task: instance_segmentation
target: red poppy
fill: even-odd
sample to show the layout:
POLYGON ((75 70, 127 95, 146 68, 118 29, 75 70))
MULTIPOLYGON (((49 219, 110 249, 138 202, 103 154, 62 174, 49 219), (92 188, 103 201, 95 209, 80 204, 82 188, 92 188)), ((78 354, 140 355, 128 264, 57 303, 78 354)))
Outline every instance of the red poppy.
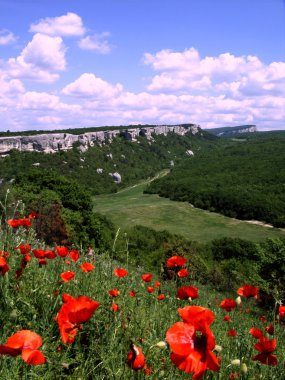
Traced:
POLYGON ((145 282, 150 282, 152 278, 152 274, 148 274, 150 273, 146 274, 143 274, 141 277, 141 279, 145 282))
POLYGON ((61 257, 66 257, 68 255, 69 251, 67 247, 63 246, 57 246, 56 249, 57 254, 61 257))
POLYGON ((34 255, 36 258, 40 259, 45 257, 45 252, 46 254, 45 250, 39 249, 35 249, 32 251, 34 255))
POLYGON ((228 336, 231 337, 236 337, 237 333, 236 330, 232 329, 228 330, 228 336))
POLYGON ((22 244, 19 244, 21 245, 17 248, 20 250, 21 254, 27 254, 29 253, 31 249, 31 245, 27 244, 26 245, 22 244))
POLYGON ((285 306, 280 306, 278 310, 279 315, 280 317, 285 318, 285 306))
POLYGON ((227 315, 223 317, 223 321, 230 322, 232 322, 232 319, 227 315))
POLYGON ((130 291, 128 294, 129 296, 134 297, 136 296, 136 292, 134 291, 130 291))
POLYGON ((230 299, 225 299, 221 302, 220 307, 222 308, 226 310, 226 311, 230 311, 234 309, 237 305, 235 301, 236 300, 230 299))
POLYGON ((186 269, 183 269, 179 270, 177 274, 179 276, 177 277, 183 278, 188 276, 189 274, 188 270, 186 269))
POLYGON ((128 352, 127 357, 127 362, 128 366, 135 370, 140 370, 144 368, 146 364, 145 359, 145 357, 140 347, 136 346, 135 344, 131 344, 131 350, 128 352))
POLYGON ((28 364, 33 365, 39 365, 45 363, 46 360, 44 356, 38 349, 42 345, 42 341, 41 337, 37 334, 29 330, 22 330, 12 335, 12 336, 7 339, 6 344, 0 346, 0 355, 5 355, 16 356, 21 355, 23 360, 28 364))
POLYGON ((45 253, 45 257, 51 260, 56 258, 57 256, 55 252, 50 250, 46 250, 45 253))
POLYGON ((181 256, 173 256, 167 260, 166 263, 167 267, 172 268, 178 267, 182 267, 187 261, 187 259, 186 259, 181 256))
POLYGON ((215 371, 218 371, 220 366, 217 358, 212 351, 215 346, 215 341, 214 336, 209 327, 209 325, 214 321, 214 314, 208 309, 197 306, 192 306, 181 309, 177 309, 184 322, 177 322, 166 332, 166 339, 172 351, 171 359, 175 366, 188 373, 193 373, 192 379, 201 379, 207 369, 215 371))
POLYGON ((160 288, 161 284, 159 281, 155 281, 154 285, 156 288, 160 288))
POLYGON ((66 271, 68 272, 65 272, 60 275, 61 279, 65 282, 69 282, 71 280, 75 277, 75 272, 71 271, 66 271))
POLYGON ((150 293, 154 292, 155 288, 154 290, 154 287, 149 286, 148 288, 147 286, 147 292, 150 293))
POLYGON ((274 339, 270 340, 265 337, 261 337, 258 343, 254 345, 255 349, 261 353, 255 356, 251 359, 259 361, 264 364, 273 366, 277 365, 277 357, 271 353, 275 351, 276 345, 276 339, 274 339))
POLYGON ((85 263, 78 266, 86 273, 89 272, 93 271, 95 267, 90 263, 85 263))
POLYGON ((67 344, 71 344, 74 340, 78 330, 81 326, 82 323, 84 323, 90 319, 95 311, 100 305, 99 303, 85 296, 81 296, 77 298, 72 297, 68 294, 64 294, 62 298, 64 303, 61 308, 56 318, 59 326, 61 336, 63 343, 67 344))
POLYGON ((128 271, 123 268, 116 268, 114 271, 114 275, 121 278, 126 276, 128 275, 128 271))
POLYGON ((1 256, 0 257, 0 273, 3 277, 7 271, 8 272, 10 268, 9 267, 7 263, 5 258, 1 256))
POLYGON ((111 308, 112 311, 115 312, 119 311, 120 308, 118 304, 112 303, 111 308))
POLYGON ((47 261, 44 259, 39 259, 38 262, 40 267, 45 266, 43 265, 47 265, 47 261))
POLYGON ((108 293, 110 296, 115 297, 119 296, 120 295, 120 291, 117 289, 111 289, 113 290, 109 290, 108 293))
POLYGON ((253 286, 249 284, 245 284, 237 290, 237 294, 241 296, 249 298, 250 297, 252 297, 257 298, 258 294, 258 287, 253 286))
POLYGON ((250 329, 249 332, 255 339, 261 339, 259 338, 263 337, 263 332, 259 329, 254 327, 250 329))
POLYGON ((0 251, 0 257, 8 258, 10 255, 8 252, 4 251, 0 251))
POLYGON ((189 298, 194 299, 198 298, 198 288, 189 286, 184 286, 180 288, 177 291, 176 297, 182 300, 184 299, 188 299, 189 298))
POLYGON ((32 211, 28 216, 29 219, 37 219, 38 218, 38 214, 34 211, 32 211))
POLYGON ((269 333, 267 334, 274 335, 274 327, 272 324, 269 326, 265 327, 265 331, 269 333))
POLYGON ((77 250, 74 250, 70 251, 70 259, 74 262, 78 261, 79 257, 79 252, 77 250))
POLYGON ((235 373, 230 373, 229 376, 229 380, 233 380, 238 379, 239 375, 237 372, 233 372, 235 373))
POLYGON ((13 219, 9 219, 7 222, 8 225, 13 228, 16 228, 20 226, 19 221, 20 220, 13 219))
POLYGON ((165 299, 165 295, 163 294, 161 294, 157 296, 157 299, 160 300, 164 300, 165 299))

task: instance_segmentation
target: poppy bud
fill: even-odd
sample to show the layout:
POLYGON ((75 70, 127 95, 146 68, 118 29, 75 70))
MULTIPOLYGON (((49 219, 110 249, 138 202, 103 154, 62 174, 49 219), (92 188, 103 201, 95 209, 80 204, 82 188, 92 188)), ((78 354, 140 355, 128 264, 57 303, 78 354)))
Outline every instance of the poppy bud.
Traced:
POLYGON ((247 374, 248 370, 247 365, 244 363, 242 363, 240 369, 243 374, 247 374))
POLYGON ((239 295, 235 300, 236 304, 239 305, 242 303, 241 297, 239 295))
POLYGON ((222 351, 222 346, 218 345, 215 345, 214 350, 215 351, 219 353, 222 351))
POLYGON ((161 349, 165 348, 167 344, 165 343, 167 342, 161 341, 157 343, 156 344, 155 346, 161 349))
POLYGON ((234 365, 240 366, 240 359, 235 359, 231 361, 231 364, 234 365))

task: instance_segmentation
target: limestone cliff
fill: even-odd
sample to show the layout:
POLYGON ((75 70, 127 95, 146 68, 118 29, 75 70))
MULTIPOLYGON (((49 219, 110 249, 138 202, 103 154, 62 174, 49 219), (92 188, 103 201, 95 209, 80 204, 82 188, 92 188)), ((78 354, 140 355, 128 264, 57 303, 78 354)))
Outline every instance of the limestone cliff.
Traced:
POLYGON ((99 130, 97 131, 84 133, 79 135, 75 135, 68 133, 57 133, 26 136, 0 137, 0 155, 9 153, 12 149, 16 149, 20 151, 34 151, 48 153, 54 153, 62 150, 65 151, 71 149, 74 143, 78 143, 78 146, 81 151, 86 151, 91 146, 107 141, 111 141, 115 138, 121 136, 130 141, 136 141, 139 136, 144 136, 148 139, 152 139, 154 135, 166 135, 169 133, 173 133, 184 136, 187 133, 194 135, 199 132, 199 125, 164 125, 149 127, 138 127, 130 129, 122 129, 106 131, 99 130))

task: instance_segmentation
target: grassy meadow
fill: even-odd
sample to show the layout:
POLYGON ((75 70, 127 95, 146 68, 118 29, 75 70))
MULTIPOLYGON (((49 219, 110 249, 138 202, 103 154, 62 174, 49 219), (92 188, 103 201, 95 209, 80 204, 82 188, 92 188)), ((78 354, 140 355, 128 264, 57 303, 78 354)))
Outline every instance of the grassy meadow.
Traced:
MULTIPOLYGON (((253 241, 259 241, 269 238, 285 238, 285 231, 280 229, 266 227, 231 218, 215 213, 192 207, 188 202, 182 202, 172 201, 154 194, 142 194, 148 182, 144 181, 134 186, 125 189, 114 194, 102 195, 94 197, 94 211, 101 213, 111 219, 116 226, 124 230, 135 225, 141 225, 152 228, 156 230, 167 230, 173 233, 178 234, 192 241, 205 242, 224 237, 241 238, 253 241)), ((160 173, 160 176, 166 175, 166 171, 160 173)))

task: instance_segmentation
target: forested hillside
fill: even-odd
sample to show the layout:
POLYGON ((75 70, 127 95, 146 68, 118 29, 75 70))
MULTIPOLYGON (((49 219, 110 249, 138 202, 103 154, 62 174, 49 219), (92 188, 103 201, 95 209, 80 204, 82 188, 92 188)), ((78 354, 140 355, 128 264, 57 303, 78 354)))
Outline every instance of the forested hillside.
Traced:
POLYGON ((270 223, 277 227, 285 227, 285 147, 285 132, 254 134, 246 138, 237 139, 225 145, 218 145, 210 150, 201 150, 193 157, 189 157, 173 168, 168 176, 152 182, 146 191, 148 193, 157 193, 161 196, 168 197, 173 200, 188 201, 196 207, 218 212, 241 219, 255 219, 270 223))

